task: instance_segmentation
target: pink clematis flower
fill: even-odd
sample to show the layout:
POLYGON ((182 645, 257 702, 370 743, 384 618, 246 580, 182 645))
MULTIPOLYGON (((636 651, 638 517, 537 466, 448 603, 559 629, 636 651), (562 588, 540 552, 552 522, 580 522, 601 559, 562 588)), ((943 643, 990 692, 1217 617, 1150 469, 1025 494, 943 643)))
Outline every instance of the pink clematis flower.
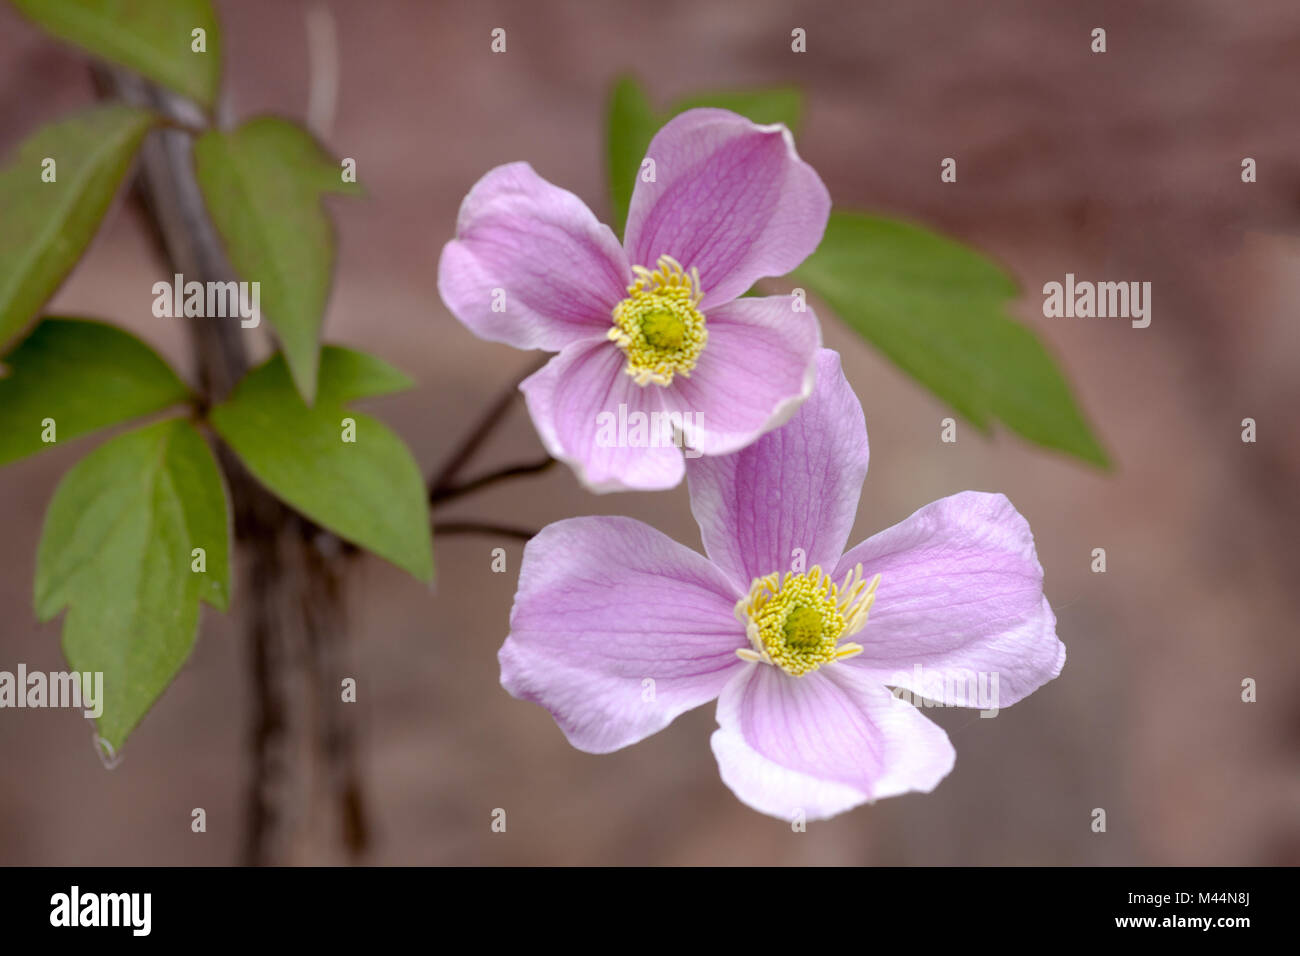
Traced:
POLYGON ((723 780, 744 803, 773 817, 822 819, 875 799, 912 791, 930 792, 951 769, 956 756, 945 732, 912 705, 911 694, 951 706, 972 705, 990 709, 1014 703, 1059 674, 1065 660, 1028 524, 1003 495, 965 492, 928 504, 907 519, 845 552, 868 462, 868 443, 861 407, 841 372, 837 353, 820 351, 817 390, 788 424, 731 457, 693 461, 687 466, 692 508, 701 529, 707 559, 636 520, 613 517, 576 518, 549 525, 525 549, 508 638, 499 652, 502 685, 514 696, 546 707, 574 747, 596 753, 620 749, 666 727, 678 714, 717 698, 717 728, 711 742, 723 780), (981 675, 997 699, 976 701, 969 682, 981 675))
POLYGON ((811 392, 821 329, 800 296, 740 297, 757 279, 787 274, 817 248, 831 209, 827 190, 813 169, 800 159, 784 125, 760 126, 724 109, 693 109, 673 118, 653 138, 646 157, 654 161, 654 180, 637 177, 623 245, 574 194, 548 183, 522 161, 494 168, 471 189, 459 211, 456 235, 443 249, 439 267, 438 288, 449 310, 476 335, 522 348, 559 352, 521 386, 531 416, 548 453, 570 465, 590 490, 661 489, 678 485, 684 473, 683 444, 689 457, 733 453, 788 419, 811 392))

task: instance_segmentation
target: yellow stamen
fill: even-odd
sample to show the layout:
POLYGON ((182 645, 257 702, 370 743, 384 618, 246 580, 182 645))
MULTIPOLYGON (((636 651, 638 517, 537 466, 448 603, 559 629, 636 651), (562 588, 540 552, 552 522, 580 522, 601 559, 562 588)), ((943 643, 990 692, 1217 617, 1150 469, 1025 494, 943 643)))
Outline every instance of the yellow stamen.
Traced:
POLYGON ((641 387, 651 383, 662 386, 670 385, 676 373, 688 378, 707 342, 704 314, 698 308, 703 297, 697 269, 692 268, 689 275, 672 256, 660 255, 655 272, 640 265, 632 267, 637 278, 628 288, 628 296, 613 309, 613 325, 607 337, 618 344, 627 357, 626 371, 641 387))
POLYGON ((881 579, 879 573, 869 582, 864 581, 860 563, 837 586, 816 564, 806 573, 771 574, 754 580, 748 595, 736 604, 735 616, 744 624, 751 647, 738 649, 735 654, 743 660, 771 664, 796 677, 812 672, 824 664, 849 658, 863 652, 862 646, 853 642, 840 643, 841 639, 854 635, 864 627, 881 579))

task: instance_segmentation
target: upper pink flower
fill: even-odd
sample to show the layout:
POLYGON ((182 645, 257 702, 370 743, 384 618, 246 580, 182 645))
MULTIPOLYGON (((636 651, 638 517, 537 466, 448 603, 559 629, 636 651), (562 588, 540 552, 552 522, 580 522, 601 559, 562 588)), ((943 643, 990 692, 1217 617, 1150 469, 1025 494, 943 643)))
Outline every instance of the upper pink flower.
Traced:
POLYGON ((820 332, 814 313, 793 296, 739 298, 758 278, 786 275, 817 248, 827 223, 831 199, 816 172, 798 157, 789 131, 783 125, 761 126, 725 109, 694 109, 676 116, 655 135, 647 153, 655 175, 637 177, 623 245, 574 194, 546 182, 522 161, 494 168, 471 189, 460 209, 455 238, 444 247, 439 265, 439 292, 450 311, 478 336, 522 348, 558 351, 558 355, 521 385, 532 418, 548 453, 572 466, 584 484, 594 491, 672 488, 685 474, 679 439, 694 454, 725 456, 787 420, 812 389, 820 332))
POLYGON ((1003 495, 965 492, 930 503, 902 522, 845 552, 868 462, 868 442, 861 407, 840 370, 838 354, 821 350, 817 389, 788 424, 731 457, 694 460, 687 466, 692 504, 708 559, 635 520, 612 517, 575 518, 549 525, 526 545, 508 638, 499 652, 502 685, 515 696, 546 707, 575 748, 608 753, 662 729, 679 714, 716 698, 718 727, 711 741, 723 780, 745 804, 777 817, 825 818, 867 801, 911 791, 930 791, 951 770, 956 756, 945 732, 889 686, 946 704, 993 710, 1016 702, 1059 674, 1065 660, 1028 524, 1003 495))

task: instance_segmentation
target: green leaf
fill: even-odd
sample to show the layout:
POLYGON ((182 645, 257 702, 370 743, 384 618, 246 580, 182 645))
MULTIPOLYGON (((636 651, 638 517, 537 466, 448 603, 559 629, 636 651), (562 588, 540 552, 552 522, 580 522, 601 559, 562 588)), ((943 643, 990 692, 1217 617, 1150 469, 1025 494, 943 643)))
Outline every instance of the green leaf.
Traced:
POLYGON ((675 103, 665 120, 689 109, 707 107, 727 109, 744 116, 760 125, 783 123, 794 133, 798 132, 802 116, 803 98, 801 92, 794 88, 774 88, 754 91, 723 91, 694 95, 675 103))
POLYGON ((0 169, 0 203, 4 227, 0 232, 0 350, 24 328, 71 270, 91 240, 128 169, 138 145, 155 118, 150 113, 122 106, 109 106, 84 111, 38 130, 19 145, 16 155, 0 169), (44 159, 53 159, 54 182, 43 181, 44 159))
POLYGON ((19 10, 53 35, 74 44, 111 63, 124 66, 209 108, 215 100, 220 80, 220 36, 215 14, 209 0, 12 0, 19 10), (206 53, 193 52, 193 29, 204 29, 206 53))
POLYGON ((1019 293, 1014 280, 992 262, 967 247, 910 224, 859 214, 833 212, 822 245, 793 275, 819 296, 848 324, 896 364, 984 431, 995 419, 1032 442, 1071 454, 1102 467, 1109 467, 1106 454, 1093 435, 1055 361, 1030 329, 1006 316, 1006 304, 1019 293))
POLYGON ((0 378, 0 466, 54 446, 43 439, 47 419, 53 420, 54 436, 61 442, 187 401, 190 392, 169 367, 153 350, 128 333, 107 324, 81 319, 47 318, 41 321, 26 340, 4 360, 12 368, 7 377, 0 378))
POLYGON ((203 438, 188 421, 173 419, 145 426, 109 440, 80 462, 62 480, 49 507, 37 555, 35 605, 38 618, 47 622, 67 607, 62 640, 65 657, 74 671, 103 673, 103 712, 99 719, 99 735, 117 750, 189 656, 196 634, 200 599, 223 610, 228 606, 230 580, 228 508, 218 468, 203 438), (196 547, 206 552, 206 572, 194 571, 196 547))
POLYGON ((763 125, 783 123, 797 133, 802 109, 802 95, 793 87, 753 91, 724 91, 695 95, 677 102, 665 114, 655 111, 635 79, 625 76, 617 81, 612 91, 607 116, 606 152, 612 210, 612 227, 618 235, 622 233, 637 176, 653 136, 664 123, 680 113, 692 108, 709 107, 728 109, 763 125))
POLYGON ((246 281, 260 283, 260 307, 277 333, 298 390, 309 403, 315 398, 320 346, 320 329, 330 289, 335 250, 333 227, 321 204, 322 193, 360 193, 357 184, 342 182, 341 168, 306 131, 292 123, 271 117, 253 119, 232 132, 209 131, 195 143, 196 175, 210 213, 236 271, 246 281))
POLYGON ((617 234, 622 235, 637 175, 653 135, 658 127, 656 116, 639 85, 631 77, 622 77, 613 88, 607 116, 607 172, 613 213, 611 226, 617 234))
POLYGON ((382 423, 364 414, 346 409, 344 402, 410 387, 410 380, 378 359, 345 349, 326 346, 321 356, 321 383, 315 406, 308 407, 295 390, 281 355, 248 374, 228 401, 213 409, 210 417, 215 428, 259 481, 302 514, 340 536, 387 559, 424 582, 433 579, 433 558, 431 524, 423 476, 405 444, 382 423), (344 418, 355 421, 355 442, 344 441, 344 418))

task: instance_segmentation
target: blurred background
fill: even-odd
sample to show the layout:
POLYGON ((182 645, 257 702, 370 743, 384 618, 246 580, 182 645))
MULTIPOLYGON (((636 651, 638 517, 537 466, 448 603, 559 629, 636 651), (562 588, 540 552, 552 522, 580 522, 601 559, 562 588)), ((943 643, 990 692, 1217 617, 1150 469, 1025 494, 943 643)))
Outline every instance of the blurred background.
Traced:
MULTIPOLYGON (((1069 657, 1062 677, 991 721, 964 710, 928 710, 955 742, 957 766, 933 794, 897 797, 797 832, 740 804, 720 782, 708 744, 714 708, 699 708, 649 740, 607 757, 573 751, 543 709, 511 699, 499 686, 496 652, 506 634, 521 545, 477 536, 435 539, 439 576, 432 591, 374 557, 359 561, 349 584, 351 659, 371 839, 365 862, 390 864, 1300 864, 1300 331, 1300 7, 1290 0, 1079 3, 664 1, 654 3, 219 0, 229 106, 236 121, 266 110, 303 118, 310 94, 307 10, 322 5, 336 22, 340 89, 327 146, 355 160, 370 198, 332 204, 341 240, 325 338, 372 351, 413 375, 416 389, 371 403, 432 473, 484 408, 534 357, 476 339, 449 316, 435 292, 436 261, 466 190, 492 165, 522 159, 608 216, 602 137, 608 90, 621 72, 637 74, 658 106, 697 91, 796 84, 806 96, 800 152, 822 175, 837 205, 911 218, 971 243, 1004 263, 1025 288, 1015 312, 1050 344, 1117 468, 1107 475, 999 432, 989 440, 962 423, 955 446, 938 440, 946 408, 827 314, 822 327, 865 407, 873 458, 852 543, 898 521, 930 500, 965 489, 1005 492, 1031 523, 1069 657), (1069 271, 1081 278, 1152 282, 1153 323, 1143 331, 1116 320, 1042 318, 1040 288, 1069 271), (958 183, 940 183, 939 161, 958 158, 958 183), (507 29, 508 53, 489 53, 492 28, 507 29), (509 573, 491 573, 491 549, 506 547, 509 573), (1107 29, 1108 52, 1089 52, 1094 26, 1107 29), (789 51, 793 27, 807 30, 807 54, 789 51), (1240 441, 1242 418, 1258 421, 1258 443, 1240 441), (1258 183, 1240 182, 1245 156, 1258 161, 1258 183), (1240 701, 1245 677, 1258 680, 1258 703, 1240 701), (1096 547, 1107 549, 1107 574, 1089 571, 1096 547), (493 809, 507 810, 507 833, 491 832, 493 809), (1096 807, 1107 810, 1107 833, 1089 828, 1096 807)), ((130 740, 121 766, 106 772, 92 749, 90 725, 68 710, 0 713, 0 864, 228 864, 239 860, 250 703, 239 618, 206 610, 194 656, 130 740), (192 808, 206 808, 207 833, 190 832, 192 808)), ((92 437, 0 470, 0 669, 61 670, 58 623, 38 627, 31 608, 33 564, 43 512, 61 475, 95 443, 92 437)), ((167 276, 134 205, 119 199, 89 254, 46 311, 115 319, 185 369, 190 359, 182 321, 151 316, 151 283, 167 276)), ((84 56, 51 40, 0 3, 0 150, 95 95, 84 56)), ((670 493, 588 496, 563 468, 457 502, 445 516, 540 526, 577 513, 628 514, 698 548, 684 486, 670 493)), ((521 403, 481 456, 480 469, 542 455, 521 403)), ((298 860, 341 860, 325 832, 298 860)))

